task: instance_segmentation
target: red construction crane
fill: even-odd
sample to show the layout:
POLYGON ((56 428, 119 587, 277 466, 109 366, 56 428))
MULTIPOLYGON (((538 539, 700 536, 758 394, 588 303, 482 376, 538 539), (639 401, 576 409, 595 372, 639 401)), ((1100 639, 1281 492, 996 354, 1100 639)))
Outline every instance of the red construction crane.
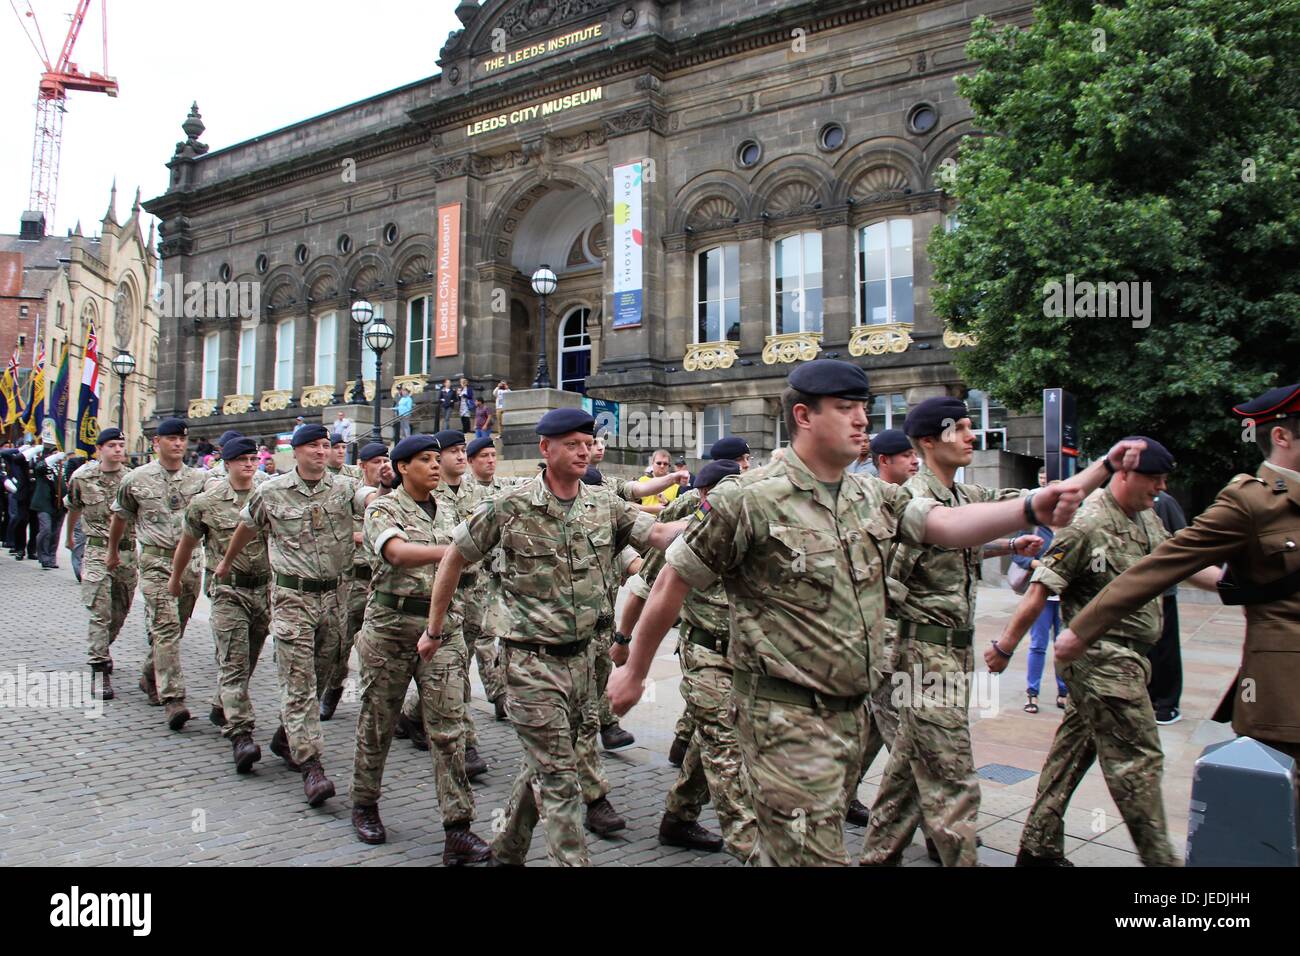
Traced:
MULTIPOLYGON (((77 64, 71 61, 72 52, 85 18, 91 0, 79 0, 57 60, 51 62, 30 0, 25 14, 20 14, 14 0, 9 1, 45 69, 40 79, 36 109, 36 121, 28 209, 43 212, 49 227, 53 228, 60 161, 63 119, 68 90, 77 90, 104 93, 116 98, 119 87, 116 79, 103 73, 82 73, 77 64), (36 39, 23 21, 24 16, 31 19, 36 39)), ((107 71, 107 33, 106 0, 101 0, 101 18, 103 22, 103 64, 107 71)))

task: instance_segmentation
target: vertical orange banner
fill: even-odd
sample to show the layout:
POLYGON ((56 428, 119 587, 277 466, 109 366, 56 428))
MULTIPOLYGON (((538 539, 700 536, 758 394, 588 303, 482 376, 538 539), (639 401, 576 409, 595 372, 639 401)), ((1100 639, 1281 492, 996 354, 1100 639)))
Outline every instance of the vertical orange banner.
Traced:
POLYGON ((458 352, 459 302, 459 253, 461 205, 457 203, 438 207, 435 327, 435 357, 455 356, 458 352))

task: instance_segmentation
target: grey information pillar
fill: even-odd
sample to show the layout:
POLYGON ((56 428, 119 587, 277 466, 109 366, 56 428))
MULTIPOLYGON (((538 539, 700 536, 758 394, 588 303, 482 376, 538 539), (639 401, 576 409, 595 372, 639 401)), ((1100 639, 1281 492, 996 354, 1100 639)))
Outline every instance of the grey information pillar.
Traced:
POLYGON ((1247 737, 1208 746, 1195 763, 1189 820, 1186 866, 1298 867, 1296 764, 1290 756, 1247 737))

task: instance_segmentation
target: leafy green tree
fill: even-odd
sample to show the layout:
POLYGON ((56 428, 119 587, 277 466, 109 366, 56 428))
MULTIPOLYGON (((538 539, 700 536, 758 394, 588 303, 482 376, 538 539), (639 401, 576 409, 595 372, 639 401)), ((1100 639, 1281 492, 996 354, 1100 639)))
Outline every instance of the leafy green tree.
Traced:
POLYGON ((951 328, 977 334, 978 346, 956 351, 956 365, 967 382, 1024 411, 1040 407, 1042 387, 1061 386, 1077 395, 1085 449, 1095 454, 1119 436, 1146 432, 1166 442, 1179 460, 1179 479, 1218 488, 1234 470, 1255 470, 1260 457, 1227 413, 1230 407, 1271 387, 1300 378, 1300 0, 1133 0, 1111 3, 1044 0, 1027 29, 1001 28, 981 17, 967 50, 980 69, 956 83, 973 108, 978 134, 964 142, 950 187, 959 202, 958 229, 931 237, 936 311, 951 328), (1048 282, 1066 283, 1068 274, 1076 282, 1149 282, 1149 318, 1058 315, 1048 282))

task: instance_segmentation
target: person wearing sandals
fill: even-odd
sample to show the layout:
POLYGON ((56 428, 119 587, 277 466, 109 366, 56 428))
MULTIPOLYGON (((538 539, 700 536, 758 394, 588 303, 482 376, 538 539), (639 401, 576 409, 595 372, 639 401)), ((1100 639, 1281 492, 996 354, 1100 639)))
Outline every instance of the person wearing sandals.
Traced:
MULTIPOLYGON (((1027 714, 1039 714, 1038 696, 1049 642, 1054 642, 1062 627, 1060 615, 1060 597, 1052 593, 1038 616, 1030 627, 1030 647, 1028 652, 1026 702, 1023 709, 1027 714)), ((1031 574, 1042 564, 1037 557, 1012 555, 1012 563, 1031 574)), ((1054 529, 1040 524, 1033 533, 1044 541, 1041 553, 1045 555, 1050 548, 1054 537, 1054 529)), ((1055 676, 1057 687, 1056 707, 1064 710, 1069 690, 1058 672, 1055 676)), ((1040 468, 1038 475, 1039 488, 1047 485, 1046 468, 1040 468)))

